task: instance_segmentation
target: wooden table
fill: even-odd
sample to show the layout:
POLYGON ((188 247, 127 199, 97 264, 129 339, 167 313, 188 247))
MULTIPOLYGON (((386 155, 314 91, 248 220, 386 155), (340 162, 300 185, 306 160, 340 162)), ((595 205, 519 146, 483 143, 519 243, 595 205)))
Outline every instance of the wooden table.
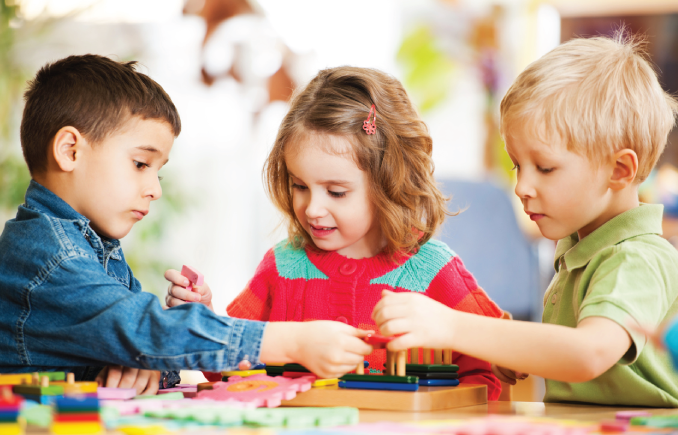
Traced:
POLYGON ((432 420, 462 419, 475 418, 493 414, 498 415, 517 415, 546 417, 562 419, 570 419, 582 421, 591 421, 614 420, 616 412, 624 410, 642 410, 647 411, 654 415, 678 415, 678 409, 661 409, 653 408, 600 406, 579 404, 564 404, 533 402, 491 402, 487 404, 430 412, 405 412, 360 410, 360 422, 399 421, 397 422, 432 420))

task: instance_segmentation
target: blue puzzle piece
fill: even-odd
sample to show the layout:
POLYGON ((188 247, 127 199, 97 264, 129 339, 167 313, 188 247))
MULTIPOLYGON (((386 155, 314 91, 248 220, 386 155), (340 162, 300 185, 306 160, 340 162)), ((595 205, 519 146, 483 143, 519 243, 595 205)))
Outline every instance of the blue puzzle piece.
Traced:
POLYGON ((419 385, 424 386, 458 386, 460 383, 458 379, 419 379, 419 385))
POLYGON ((339 388, 356 389, 387 390, 408 391, 417 391, 420 385, 416 384, 389 383, 379 382, 368 382, 346 381, 339 381, 339 388))

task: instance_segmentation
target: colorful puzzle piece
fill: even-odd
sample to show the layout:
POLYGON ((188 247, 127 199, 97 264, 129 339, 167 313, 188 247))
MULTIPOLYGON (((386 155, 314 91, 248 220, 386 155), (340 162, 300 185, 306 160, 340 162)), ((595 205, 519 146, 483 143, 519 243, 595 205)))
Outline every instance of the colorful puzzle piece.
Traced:
POLYGON ((257 407, 265 406, 270 408, 279 406, 282 400, 289 400, 295 397, 297 392, 301 392, 309 390, 315 378, 311 376, 294 379, 290 379, 282 377, 271 377, 264 375, 256 375, 245 378, 241 378, 237 376, 230 377, 228 382, 218 382, 213 385, 213 389, 200 391, 194 400, 206 399, 221 400, 235 399, 239 401, 255 403, 257 407))
POLYGON ((28 373, 22 374, 0 374, 0 385, 13 385, 30 384, 32 380, 32 375, 28 373))
POLYGON ((422 386, 458 386, 460 382, 458 379, 420 379, 418 384, 422 386))
POLYGON ((133 398, 137 395, 137 390, 134 388, 122 388, 100 387, 97 392, 98 399, 105 400, 125 400, 133 398))
POLYGON ((261 369, 259 370, 244 370, 226 371, 222 371, 221 374, 226 377, 235 376, 245 377, 262 374, 266 376, 266 370, 261 369))
POLYGON ((396 338, 396 336, 392 336, 388 337, 377 334, 368 334, 364 339, 363 337, 364 342, 370 345, 375 349, 384 349, 389 342, 396 338))
POLYGON ((406 372, 411 372, 415 373, 424 372, 441 372, 445 373, 454 372, 458 372, 459 366, 452 364, 448 365, 436 364, 406 364, 406 372))
POLYGON ((442 372, 406 372, 406 376, 416 376, 422 379, 459 379, 459 374, 455 372, 448 373, 442 372))
POLYGON ((190 283, 197 286, 202 286, 204 283, 204 277, 201 273, 189 266, 183 265, 181 272, 181 276, 182 275, 189 279, 190 283))

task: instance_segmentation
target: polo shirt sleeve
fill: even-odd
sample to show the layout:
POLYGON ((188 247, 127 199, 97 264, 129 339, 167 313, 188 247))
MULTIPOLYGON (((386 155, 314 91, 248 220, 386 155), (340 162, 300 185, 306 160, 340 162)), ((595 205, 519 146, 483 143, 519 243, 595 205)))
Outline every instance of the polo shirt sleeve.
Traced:
POLYGON ((647 341, 645 335, 632 329, 631 325, 653 326, 663 319, 669 309, 670 304, 660 262, 651 251, 627 248, 622 245, 617 245, 611 248, 611 254, 596 258, 586 268, 595 268, 579 310, 578 322, 589 317, 603 317, 618 323, 632 338, 632 345, 619 362, 621 364, 630 364, 636 361, 647 341))

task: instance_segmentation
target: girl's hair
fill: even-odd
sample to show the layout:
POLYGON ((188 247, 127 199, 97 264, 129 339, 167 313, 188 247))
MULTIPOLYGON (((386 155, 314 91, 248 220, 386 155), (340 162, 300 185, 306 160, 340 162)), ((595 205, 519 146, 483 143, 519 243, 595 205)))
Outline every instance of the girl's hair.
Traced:
POLYGON ((369 197, 375 207, 376 217, 387 242, 386 252, 393 256, 401 252, 412 253, 429 240, 447 215, 446 199, 437 187, 433 176, 432 141, 425 124, 419 117, 412 105, 404 88, 398 80, 378 70, 352 67, 339 67, 323 70, 304 88, 293 96, 290 110, 282 122, 276 140, 263 169, 264 182, 269 195, 275 205, 283 214, 288 227, 289 241, 296 249, 308 244, 314 246, 311 238, 296 217, 293 208, 291 183, 284 157, 294 143, 309 134, 324 134, 344 137, 351 143, 353 158, 358 167, 367 173, 369 180, 369 197), (368 136, 362 127, 373 104, 376 111, 376 133, 368 136))

